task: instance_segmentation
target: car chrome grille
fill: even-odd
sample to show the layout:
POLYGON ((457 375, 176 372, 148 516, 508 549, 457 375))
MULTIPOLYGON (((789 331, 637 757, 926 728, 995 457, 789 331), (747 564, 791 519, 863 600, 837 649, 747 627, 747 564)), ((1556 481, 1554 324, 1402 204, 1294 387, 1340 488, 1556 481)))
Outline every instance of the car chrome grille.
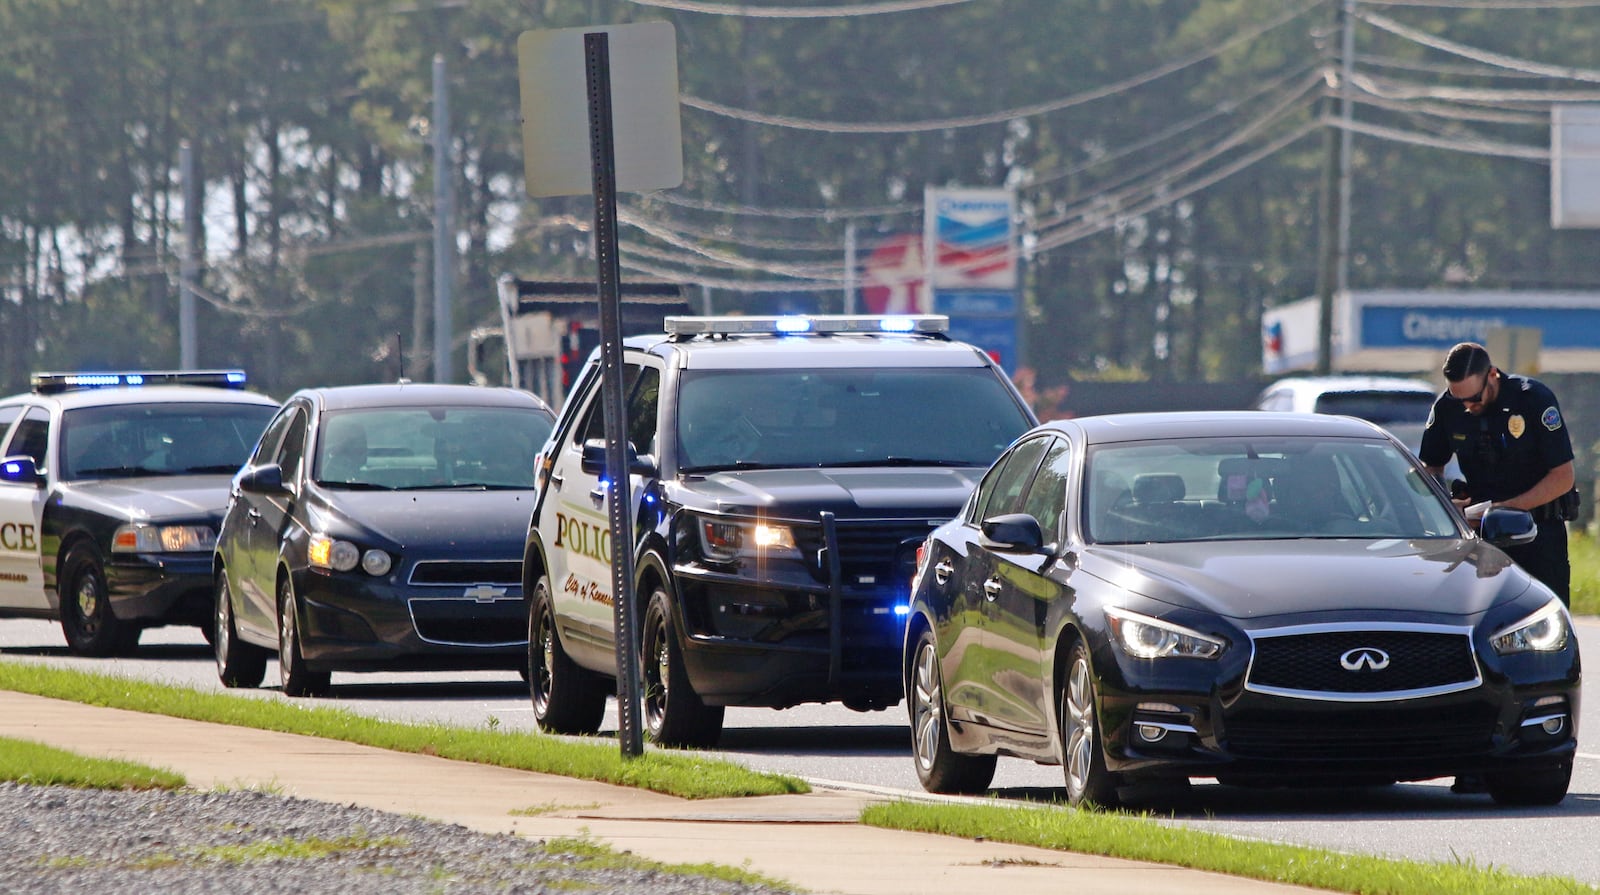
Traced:
POLYGON ((506 587, 519 587, 521 583, 521 562, 512 560, 450 561, 419 561, 411 570, 409 584, 421 586, 469 586, 482 584, 506 587))
POLYGON ((1307 630, 1254 636, 1254 653, 1246 684, 1248 690, 1292 697, 1349 701, 1370 701, 1407 698, 1453 692, 1478 686, 1482 680, 1467 630, 1387 630, 1339 629, 1335 630, 1307 630))

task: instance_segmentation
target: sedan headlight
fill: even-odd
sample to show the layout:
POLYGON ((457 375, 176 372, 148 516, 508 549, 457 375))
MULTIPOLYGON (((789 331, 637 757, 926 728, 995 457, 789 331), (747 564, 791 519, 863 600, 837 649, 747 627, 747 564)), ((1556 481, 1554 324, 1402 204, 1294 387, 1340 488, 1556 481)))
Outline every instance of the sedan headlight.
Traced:
POLYGON ((1571 632, 1566 610, 1559 600, 1553 600, 1537 611, 1491 636, 1490 643, 1500 656, 1524 652, 1550 652, 1562 650, 1567 643, 1571 632))
POLYGON ((730 562, 743 555, 766 557, 799 557, 792 528, 788 525, 765 522, 730 521, 712 518, 700 518, 697 523, 703 555, 711 561, 730 562))
POLYGON ((308 563, 313 568, 325 571, 351 571, 359 564, 367 573, 376 577, 386 574, 392 566, 392 558, 385 551, 374 549, 363 551, 354 543, 334 538, 326 534, 319 533, 311 535, 307 550, 308 563))
POLYGON ((1224 641, 1181 626, 1127 610, 1107 608, 1105 612, 1112 632, 1112 640, 1129 656, 1141 659, 1154 659, 1168 657, 1214 659, 1222 653, 1226 645, 1224 641))
POLYGON ((155 525, 144 523, 132 523, 119 526, 114 532, 111 551, 120 553, 193 552, 211 551, 216 545, 216 533, 210 526, 198 525, 155 525))

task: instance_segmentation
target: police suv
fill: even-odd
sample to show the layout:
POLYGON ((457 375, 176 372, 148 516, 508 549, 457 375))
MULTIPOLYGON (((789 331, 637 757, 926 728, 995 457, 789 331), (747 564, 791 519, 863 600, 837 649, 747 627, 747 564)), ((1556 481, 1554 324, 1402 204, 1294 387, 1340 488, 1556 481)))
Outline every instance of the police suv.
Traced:
POLYGON ((245 376, 239 371, 172 372, 35 374, 32 393, 0 399, 0 616, 59 619, 69 648, 79 655, 104 656, 131 651, 144 627, 176 623, 197 625, 209 636, 212 601, 211 555, 232 475, 239 469, 279 403, 244 390, 245 376))
POLYGON ((810 317, 667 317, 664 334, 627 338, 622 356, 631 475, 628 489, 612 489, 604 479, 604 418, 599 355, 590 358, 537 461, 538 493, 524 553, 524 593, 529 594, 530 687, 537 723, 548 732, 585 733, 597 730, 617 672, 608 499, 625 494, 635 518, 633 551, 646 731, 661 745, 710 745, 720 736, 725 706, 786 707, 835 700, 860 711, 887 708, 901 700, 900 653, 916 550, 935 526, 954 515, 986 468, 1035 419, 1007 377, 980 349, 946 338, 947 319, 934 316, 810 317))

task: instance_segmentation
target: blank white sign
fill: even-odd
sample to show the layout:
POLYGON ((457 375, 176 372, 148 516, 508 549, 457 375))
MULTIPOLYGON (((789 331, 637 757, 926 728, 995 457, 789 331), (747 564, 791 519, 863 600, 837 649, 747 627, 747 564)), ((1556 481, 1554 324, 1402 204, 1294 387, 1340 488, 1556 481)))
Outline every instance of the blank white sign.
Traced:
POLYGON ((604 32, 608 37, 616 189, 625 193, 673 188, 682 183, 683 169, 675 32, 670 22, 647 22, 634 24, 526 31, 518 37, 518 70, 520 87, 526 191, 530 197, 581 195, 593 192, 590 140, 590 115, 584 35, 604 32))

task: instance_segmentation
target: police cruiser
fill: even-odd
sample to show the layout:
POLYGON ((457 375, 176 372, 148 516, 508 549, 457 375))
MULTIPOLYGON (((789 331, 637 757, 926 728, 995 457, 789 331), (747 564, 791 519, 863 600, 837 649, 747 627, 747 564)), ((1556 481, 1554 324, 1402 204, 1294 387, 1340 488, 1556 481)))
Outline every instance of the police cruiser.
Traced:
POLYGON ((622 353, 630 462, 629 488, 612 488, 603 478, 605 446, 599 352, 590 358, 537 461, 539 489, 524 551, 524 592, 529 595, 530 688, 537 724, 554 733, 597 731, 617 671, 608 500, 627 494, 635 518, 633 551, 646 731, 664 745, 709 745, 719 738, 726 706, 783 707, 834 700, 861 711, 887 708, 901 700, 899 661, 916 550, 935 526, 954 515, 986 468, 1035 418, 1008 378, 982 350, 946 337, 947 318, 926 316, 667 317, 664 334, 627 338, 622 353))
POLYGON ((279 403, 244 390, 245 376, 238 370, 170 372, 44 373, 33 376, 33 392, 0 400, 0 617, 58 618, 70 650, 82 656, 123 654, 135 648, 142 628, 168 624, 197 624, 209 637, 212 593, 211 554, 231 481, 279 403))

